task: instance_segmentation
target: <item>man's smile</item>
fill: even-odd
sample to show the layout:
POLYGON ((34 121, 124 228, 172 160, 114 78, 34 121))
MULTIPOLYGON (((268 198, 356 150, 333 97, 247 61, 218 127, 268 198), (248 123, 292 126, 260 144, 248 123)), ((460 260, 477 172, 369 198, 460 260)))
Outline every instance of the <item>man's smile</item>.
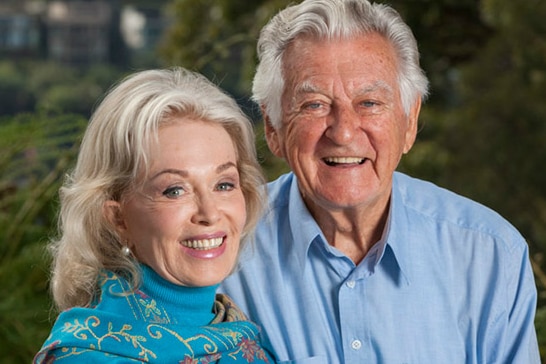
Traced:
POLYGON ((327 157, 323 158, 323 160, 326 164, 330 166, 345 165, 362 165, 366 160, 366 158, 360 157, 327 157))

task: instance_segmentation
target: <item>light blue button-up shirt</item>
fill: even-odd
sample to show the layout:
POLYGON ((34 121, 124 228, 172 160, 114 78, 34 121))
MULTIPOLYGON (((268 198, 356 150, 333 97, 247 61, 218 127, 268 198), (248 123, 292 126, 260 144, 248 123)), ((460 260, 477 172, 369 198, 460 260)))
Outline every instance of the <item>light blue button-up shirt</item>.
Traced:
POLYGON ((528 246, 520 234, 498 214, 483 206, 426 182, 395 173, 388 221, 381 239, 358 265, 328 243, 304 204, 298 191, 296 177, 290 173, 267 185, 271 207, 257 228, 255 244, 241 254, 241 269, 226 280, 222 287, 249 316, 262 327, 265 340, 281 362, 294 363, 441 364, 482 363, 532 364, 540 362, 533 321, 536 307, 536 289, 528 255, 528 246))

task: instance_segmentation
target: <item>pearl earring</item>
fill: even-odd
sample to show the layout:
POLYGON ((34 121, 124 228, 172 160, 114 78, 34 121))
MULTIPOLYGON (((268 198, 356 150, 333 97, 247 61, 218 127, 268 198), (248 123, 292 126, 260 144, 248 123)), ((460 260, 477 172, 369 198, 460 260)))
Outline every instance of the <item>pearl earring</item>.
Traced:
POLYGON ((122 255, 127 256, 131 255, 131 250, 127 245, 123 245, 121 249, 121 251, 122 255))

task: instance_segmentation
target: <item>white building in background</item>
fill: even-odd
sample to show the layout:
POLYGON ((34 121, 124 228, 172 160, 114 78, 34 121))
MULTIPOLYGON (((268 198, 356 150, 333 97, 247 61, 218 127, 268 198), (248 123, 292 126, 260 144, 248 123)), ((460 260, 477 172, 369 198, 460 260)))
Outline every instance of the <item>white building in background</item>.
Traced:
POLYGON ((40 53, 42 26, 40 17, 45 8, 45 3, 40 1, 31 1, 27 2, 3 0, 0 4, 0 55, 11 54, 23 56, 33 56, 40 53))
POLYGON ((123 38, 128 47, 135 49, 139 49, 144 47, 145 43, 145 38, 144 29, 146 25, 146 19, 143 13, 139 11, 133 6, 126 6, 122 11, 121 16, 120 27, 123 38))
POLYGON ((48 4, 46 16, 48 58, 65 64, 80 65, 109 62, 113 20, 113 10, 110 2, 103 1, 54 1, 48 4))
POLYGON ((47 2, 43 0, 0 0, 0 58, 38 57, 70 65, 81 66, 98 63, 118 63, 120 55, 130 59, 131 53, 140 53, 153 50, 166 24, 159 4, 144 8, 129 4, 121 6, 119 0, 56 0, 47 2))

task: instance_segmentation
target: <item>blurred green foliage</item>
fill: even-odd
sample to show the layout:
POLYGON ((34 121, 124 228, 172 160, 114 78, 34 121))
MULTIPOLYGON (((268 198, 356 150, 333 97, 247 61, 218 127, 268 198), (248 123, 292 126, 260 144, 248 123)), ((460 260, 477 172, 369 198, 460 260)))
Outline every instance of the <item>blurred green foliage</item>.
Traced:
MULTIPOLYGON (((514 1, 510 0, 380 0, 397 8, 414 31, 420 45, 422 65, 431 81, 432 93, 422 109, 418 139, 413 149, 402 161, 400 169, 412 175, 429 180, 488 205, 512 221, 528 240, 539 294, 536 326, 542 354, 546 357, 546 172, 543 166, 546 161, 546 102, 546 21, 546 2, 539 0, 514 1)), ((106 90, 122 76, 122 71, 106 66, 96 66, 84 71, 74 70, 49 63, 0 61, 0 143, 0 278, 2 282, 0 308, 0 356, 5 363, 29 362, 46 337, 56 314, 51 309, 47 284, 49 259, 45 247, 50 236, 55 233, 58 188, 66 171, 74 163, 78 142, 89 115, 106 90)), ((256 61, 255 44, 259 30, 273 14, 292 0, 259 0, 248 2, 225 0, 166 0, 166 12, 172 16, 171 24, 160 46, 159 58, 163 66, 180 65, 203 73, 234 95, 248 114, 256 121, 257 146, 259 158, 269 181, 288 170, 285 163, 271 155, 265 142, 257 108, 249 101, 251 80, 256 61)))
POLYGON ((120 77, 121 71, 111 66, 98 64, 86 69, 77 69, 49 62, 26 60, 19 61, 3 60, 0 64, 0 115, 14 115, 19 113, 41 111, 65 113, 69 112, 82 115, 89 116, 96 102, 112 84, 120 77))
POLYGON ((20 363, 29 361, 47 335, 51 326, 50 313, 51 304, 48 293, 47 281, 50 259, 44 250, 49 236, 54 233, 57 190, 64 174, 76 155, 78 140, 86 123, 82 116, 71 114, 57 115, 45 113, 25 113, 0 119, 0 256, 0 297, 0 336, 2 343, 0 347, 0 355, 3 363, 20 363))

